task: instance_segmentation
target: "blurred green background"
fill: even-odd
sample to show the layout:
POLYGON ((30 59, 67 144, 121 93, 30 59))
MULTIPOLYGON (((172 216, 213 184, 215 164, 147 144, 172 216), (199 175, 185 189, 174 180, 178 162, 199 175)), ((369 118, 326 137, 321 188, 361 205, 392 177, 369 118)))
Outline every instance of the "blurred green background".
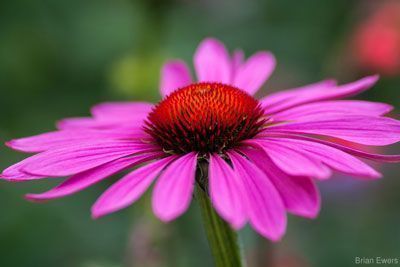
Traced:
MULTIPOLYGON (((286 0, 205 0, 201 1, 181 0, 113 0, 68 1, 64 0, 2 0, 0 6, 0 141, 36 134, 54 129, 54 122, 64 117, 87 115, 90 106, 101 101, 120 100, 135 100, 158 101, 159 69, 167 59, 180 57, 190 62, 195 48, 204 37, 213 36, 223 40, 231 50, 242 47, 248 55, 258 50, 271 50, 278 58, 278 67, 262 93, 297 86, 332 77, 344 83, 376 71, 353 64, 351 44, 357 25, 380 7, 376 3, 385 1, 321 0, 292 1, 286 0)), ((162 224, 151 214, 149 194, 132 207, 97 221, 90 218, 90 207, 100 193, 111 183, 112 179, 73 196, 43 204, 36 204, 25 201, 22 196, 28 192, 41 192, 58 183, 57 179, 25 183, 11 183, 0 181, 0 267, 100 267, 213 266, 197 208, 194 202, 188 213, 170 224, 162 224)), ((303 266, 354 266, 354 257, 400 257, 399 167, 394 165, 378 166, 386 177, 380 181, 362 182, 346 177, 337 177, 321 185, 323 199, 323 207, 319 218, 311 221, 290 216, 287 234, 282 242, 272 245, 272 266, 298 267, 303 266)), ((250 267, 266 266, 270 259, 271 244, 246 227, 241 233, 250 267)), ((377 86, 360 98, 387 102, 400 108, 400 79, 398 75, 383 76, 377 86)), ((25 156, 2 146, 0 150, 0 170, 25 156)))

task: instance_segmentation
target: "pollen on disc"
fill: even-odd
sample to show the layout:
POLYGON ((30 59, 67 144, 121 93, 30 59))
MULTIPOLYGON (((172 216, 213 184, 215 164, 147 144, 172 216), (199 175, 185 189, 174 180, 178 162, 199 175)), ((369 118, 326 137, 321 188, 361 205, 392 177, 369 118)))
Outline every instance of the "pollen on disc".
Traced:
POLYGON ((217 83, 197 83, 182 88, 175 91, 158 104, 147 117, 145 129, 165 150, 175 153, 183 153, 193 151, 197 151, 203 153, 216 152, 221 153, 225 150, 236 146, 241 141, 252 137, 258 133, 265 120, 263 118, 263 111, 256 99, 239 89, 228 85, 217 83))

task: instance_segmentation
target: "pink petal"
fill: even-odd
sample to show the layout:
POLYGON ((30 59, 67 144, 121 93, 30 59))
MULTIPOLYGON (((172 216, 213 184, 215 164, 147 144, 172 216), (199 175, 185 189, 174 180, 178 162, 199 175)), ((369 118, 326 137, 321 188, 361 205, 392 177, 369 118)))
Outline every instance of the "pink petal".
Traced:
POLYGON ((232 57, 232 65, 233 69, 232 73, 232 77, 234 77, 238 70, 244 62, 245 59, 243 50, 237 49, 239 50, 235 50, 232 57))
POLYGON ((145 102, 107 102, 101 103, 96 105, 92 107, 91 112, 93 116, 97 119, 105 121, 110 120, 133 120, 138 117, 144 119, 154 106, 154 104, 145 102))
POLYGON ((285 146, 281 146, 273 142, 266 142, 259 139, 249 140, 244 143, 247 144, 252 145, 261 149, 265 151, 274 163, 283 171, 288 175, 297 176, 304 176, 313 177, 321 179, 328 179, 331 175, 331 171, 323 164, 319 161, 309 157, 309 156, 301 151, 295 150, 289 147, 285 146))
POLYGON ((238 178, 232 168, 217 154, 211 154, 209 161, 209 169, 208 173, 209 177, 209 187, 211 200, 216 210, 222 218, 229 222, 235 229, 240 229, 245 224, 247 217, 245 210, 246 203, 245 196, 245 192, 243 192, 243 184, 240 176, 238 178))
POLYGON ((248 206, 248 213, 251 224, 256 231, 262 235, 274 241, 280 240, 286 230, 286 215, 284 205, 278 192, 266 175, 253 163, 244 158, 239 154, 235 152, 229 152, 228 154, 232 162, 235 171, 238 176, 242 178, 247 192, 248 206))
POLYGON ((385 114, 391 111, 393 107, 387 104, 383 103, 379 103, 366 101, 350 100, 339 100, 335 101, 325 101, 307 104, 291 108, 277 113, 272 116, 273 119, 278 121, 289 120, 301 120, 310 117, 316 118, 337 115, 357 115, 376 116, 380 116, 385 114))
POLYGON ((194 187, 197 158, 197 153, 192 152, 180 157, 168 166, 166 170, 161 174, 154 187, 152 201, 153 210, 156 216, 163 221, 167 222, 172 220, 179 216, 186 211, 190 204, 192 197, 194 187))
POLYGON ((130 129, 141 128, 144 121, 154 105, 150 103, 142 102, 106 102, 94 106, 91 110, 94 117, 87 117, 67 118, 62 120, 57 123, 57 128, 62 130, 75 129, 110 129, 123 128, 130 129))
POLYGON ((146 118, 147 115, 141 115, 136 117, 125 119, 124 118, 118 119, 113 119, 101 120, 93 118, 87 117, 68 118, 61 120, 57 122, 57 129, 62 130, 87 129, 111 130, 118 129, 133 130, 137 130, 142 128, 143 122, 146 118))
POLYGON ((138 199, 147 189, 160 172, 172 161, 177 157, 175 156, 171 156, 145 165, 128 174, 119 180, 104 192, 92 207, 92 215, 95 219, 105 215, 122 209, 130 205, 138 199))
POLYGON ((56 177, 59 176, 66 176, 75 174, 98 166, 116 159, 133 154, 157 149, 154 146, 130 141, 124 141, 115 140, 111 141, 107 141, 90 143, 46 151, 31 157, 28 162, 21 167, 21 170, 30 174, 56 177))
POLYGON ((61 130, 67 129, 86 128, 95 128, 98 124, 99 123, 92 118, 90 117, 72 117, 74 118, 69 118, 63 119, 57 122, 56 127, 61 130))
POLYGON ((261 104, 266 108, 271 111, 270 113, 276 112, 275 109, 278 111, 286 108, 285 104, 289 101, 294 102, 292 101, 296 99, 300 101, 300 97, 310 94, 332 90, 334 88, 336 88, 337 84, 335 80, 324 80, 319 82, 292 89, 289 89, 273 93, 266 96, 260 100, 261 104))
POLYGON ((320 209, 320 196, 315 184, 311 179, 305 176, 290 176, 280 170, 269 158, 263 151, 253 149, 246 148, 240 149, 248 157, 263 171, 276 187, 280 194, 287 210, 293 214, 310 218, 316 218, 320 209))
POLYGON ((177 89, 188 85, 192 83, 192 79, 188 68, 185 62, 178 60, 173 60, 175 61, 170 61, 165 64, 162 69, 161 76, 161 80, 160 89, 162 97, 164 98, 170 94, 177 89))
POLYGON ((310 141, 323 144, 329 146, 339 149, 345 152, 355 156, 360 157, 374 161, 381 162, 387 162, 391 163, 400 162, 400 155, 389 155, 375 154, 367 152, 357 149, 328 141, 304 136, 292 134, 276 134, 272 135, 270 134, 267 136, 278 137, 282 137, 310 141))
POLYGON ((262 99, 261 100, 261 104, 266 108, 266 112, 270 114, 302 104, 320 101, 344 98, 356 95, 370 88, 377 82, 379 76, 375 75, 373 76, 369 76, 351 83, 339 86, 335 86, 335 82, 331 80, 325 81, 307 86, 302 87, 272 94, 262 99))
POLYGON ((91 128, 95 129, 136 128, 140 128, 143 122, 154 105, 150 103, 142 102, 106 102, 94 106, 91 111, 94 117, 93 118, 87 117, 67 118, 62 120, 57 123, 57 128, 62 130, 91 128))
POLYGON ((272 149, 274 149, 278 146, 284 148, 294 151, 303 155, 318 163, 322 163, 338 171, 357 176, 371 178, 378 178, 382 176, 372 168, 358 159, 342 151, 332 147, 323 145, 319 143, 311 142, 303 140, 298 140, 286 138, 272 138, 259 139, 255 142, 264 148, 267 153, 272 149), (269 144, 275 144, 271 147, 269 144))
POLYGON ((46 192, 38 194, 27 194, 26 198, 30 200, 46 200, 63 197, 69 195, 73 194, 86 188, 105 179, 114 174, 127 168, 131 168, 141 163, 161 157, 165 154, 157 152, 155 153, 150 153, 142 154, 137 156, 126 158, 121 158, 75 175, 67 179, 63 182, 57 186, 46 192))
POLYGON ((237 69, 233 82, 233 85, 243 90, 252 95, 256 93, 258 89, 262 86, 269 77, 274 69, 276 64, 276 61, 274 57, 271 53, 262 51, 255 54, 251 57, 242 65, 237 69))
POLYGON ((131 139, 142 140, 149 139, 149 135, 142 130, 132 131, 125 131, 103 130, 104 131, 89 129, 81 129, 77 130, 67 130, 50 132, 41 134, 34 136, 11 140, 5 144, 13 149, 25 152, 40 152, 52 149, 60 148, 66 146, 77 145, 88 142, 92 142, 97 139, 107 140, 118 139, 131 139))
POLYGON ((198 81, 203 82, 218 82, 228 84, 230 84, 232 77, 231 78, 232 67, 230 57, 223 43, 215 39, 211 38, 208 38, 201 42, 195 53, 194 58, 194 65, 196 72, 198 81))
POLYGON ((330 136, 365 145, 373 145, 380 146, 392 144, 400 141, 400 121, 384 117, 378 117, 354 115, 350 115, 346 116, 309 117, 307 120, 303 121, 277 125, 268 127, 268 132, 283 132, 290 133, 313 134, 330 136))
POLYGON ((0 178, 10 181, 17 182, 22 181, 33 180, 42 179, 46 176, 28 174, 24 172, 22 172, 21 168, 27 164, 31 161, 32 161, 32 157, 29 157, 17 163, 12 165, 7 168, 1 173, 0 178))

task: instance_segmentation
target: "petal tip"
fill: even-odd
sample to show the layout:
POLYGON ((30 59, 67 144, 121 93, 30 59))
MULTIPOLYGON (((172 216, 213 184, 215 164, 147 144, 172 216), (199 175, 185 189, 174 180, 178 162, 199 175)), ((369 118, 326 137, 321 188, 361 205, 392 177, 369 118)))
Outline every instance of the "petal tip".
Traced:
POLYGON ((10 178, 5 175, 4 173, 0 173, 0 179, 8 181, 10 181, 10 178))
POLYGON ((370 87, 376 84, 380 77, 379 74, 375 74, 373 75, 367 76, 361 79, 360 82, 362 82, 366 84, 364 85, 370 87))
POLYGON ((26 179, 22 179, 14 178, 16 177, 12 175, 8 175, 3 173, 1 174, 0 175, 0 179, 10 182, 22 182, 28 180, 26 179))
POLYGON ((375 82, 379 80, 380 79, 380 75, 379 74, 376 74, 372 75, 365 77, 368 78, 372 81, 375 82))
POLYGON ((102 216, 103 215, 95 214, 91 214, 91 218, 94 220, 100 219, 102 216))
POLYGON ((370 170, 363 175, 358 176, 362 178, 363 177, 369 179, 367 178, 374 180, 378 179, 382 179, 383 178, 383 174, 379 172, 371 167, 370 170))
POLYGON ((153 212, 156 217, 160 220, 165 223, 168 223, 174 220, 183 214, 184 210, 185 212, 187 208, 186 207, 179 210, 174 211, 168 210, 166 209, 162 210, 158 208, 157 207, 153 201, 153 212))
POLYGON ((257 52, 257 54, 266 58, 271 62, 275 64, 276 64, 277 60, 276 62, 276 58, 275 55, 270 51, 266 51, 265 50, 257 52))
POLYGON ((170 59, 172 60, 168 60, 163 64, 162 68, 162 71, 166 70, 167 69, 169 68, 167 67, 179 67, 177 68, 181 67, 184 63, 184 65, 186 64, 183 60, 179 59, 170 59))
POLYGON ((94 206, 91 210, 91 218, 95 220, 99 219, 103 217, 108 214, 105 210, 102 210, 95 207, 94 206))
POLYGON ((267 235, 261 234, 270 240, 271 242, 275 242, 276 243, 281 241, 285 233, 284 230, 282 233, 278 233, 274 235, 269 234, 267 235))
POLYGON ((238 231, 243 228, 246 222, 231 222, 229 223, 232 228, 236 231, 238 231))
POLYGON ((192 82, 192 78, 189 69, 184 61, 179 59, 173 59, 175 60, 170 60, 166 62, 163 66, 161 70, 160 89, 162 97, 164 98, 171 94, 171 93, 179 88, 186 86, 192 82))
POLYGON ((25 145, 23 145, 25 144, 18 141, 21 139, 14 139, 4 142, 5 146, 12 149, 13 150, 21 152, 25 152, 29 153, 36 152, 38 152, 31 149, 25 145))
POLYGON ((378 179, 382 179, 383 178, 383 174, 379 172, 375 172, 371 177, 372 178, 378 179))
POLYGON ((195 55, 197 54, 204 49, 208 50, 209 49, 218 51, 226 49, 224 44, 219 40, 217 38, 211 37, 207 37, 201 41, 196 50, 195 55))
POLYGON ((200 42, 200 45, 204 45, 208 44, 213 45, 220 45, 223 43, 218 39, 214 37, 210 36, 205 38, 200 42))
POLYGON ((292 213, 292 214, 303 217, 309 219, 316 219, 319 215, 320 211, 320 207, 316 208, 318 209, 312 210, 304 210, 303 212, 299 212, 297 211, 296 213, 292 213))
POLYGON ((327 78, 324 82, 326 86, 336 86, 337 84, 337 80, 336 80, 332 78, 328 79, 327 78))
POLYGON ((15 143, 15 139, 14 139, 4 142, 5 146, 10 147, 8 148, 15 149, 13 148, 15 143))
POLYGON ((101 200, 101 197, 92 205, 91 210, 91 218, 94 219, 98 219, 103 217, 120 209, 117 209, 119 208, 109 206, 101 200))
POLYGON ((168 223, 174 220, 175 218, 179 216, 180 215, 177 215, 169 214, 157 211, 154 211, 155 216, 160 220, 165 223, 168 223))
POLYGON ((48 201, 48 199, 41 197, 40 198, 40 194, 26 194, 25 196, 24 194, 24 199, 31 202, 38 203, 42 203, 48 201))

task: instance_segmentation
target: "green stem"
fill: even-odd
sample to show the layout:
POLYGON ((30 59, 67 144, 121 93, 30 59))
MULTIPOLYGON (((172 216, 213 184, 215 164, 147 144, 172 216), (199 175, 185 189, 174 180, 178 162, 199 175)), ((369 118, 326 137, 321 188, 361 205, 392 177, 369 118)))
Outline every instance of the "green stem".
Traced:
POLYGON ((246 267, 242 259, 241 250, 238 241, 237 233, 224 221, 218 215, 213 208, 208 195, 200 185, 196 182, 196 197, 200 207, 204 225, 209 243, 215 262, 215 267, 246 267))

